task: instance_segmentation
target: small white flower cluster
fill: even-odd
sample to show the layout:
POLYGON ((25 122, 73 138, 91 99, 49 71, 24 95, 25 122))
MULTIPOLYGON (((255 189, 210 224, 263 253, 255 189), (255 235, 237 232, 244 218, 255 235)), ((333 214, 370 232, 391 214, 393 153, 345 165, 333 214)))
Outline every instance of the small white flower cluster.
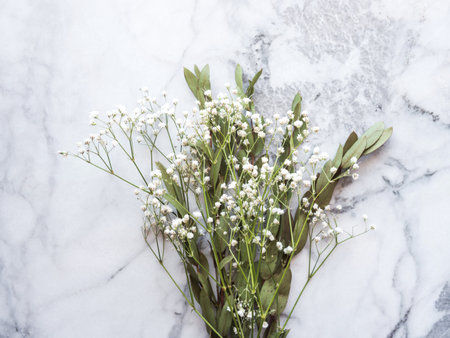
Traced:
MULTIPOLYGON (((280 237, 281 219, 292 212, 290 206, 282 203, 286 196, 297 195, 300 209, 309 217, 307 230, 319 256, 333 241, 338 242, 346 235, 351 237, 356 235, 345 231, 337 225, 330 205, 321 208, 315 201, 315 186, 324 163, 329 160, 329 154, 303 143, 310 132, 318 133, 319 127, 308 128, 310 120, 306 110, 296 117, 294 111, 289 111, 283 116, 274 113, 273 119, 267 119, 250 109, 251 98, 222 94, 213 99, 210 91, 205 92, 205 103, 198 103, 192 110, 177 114, 178 100, 167 102, 167 93, 163 93, 164 103, 159 104, 157 99, 149 96, 148 89, 143 88, 139 107, 129 112, 123 105, 107 113, 105 118, 98 112, 92 112, 90 124, 103 128, 98 133, 90 135, 86 140, 77 144, 78 151, 73 155, 112 174, 135 186, 135 194, 141 202, 145 220, 145 237, 151 229, 155 234, 162 234, 182 251, 207 233, 209 241, 213 244, 212 236, 217 236, 226 242, 227 251, 235 256, 230 265, 230 271, 239 271, 244 265, 240 252, 243 243, 257 247, 262 259, 279 254, 286 260, 295 253, 297 244, 280 237), (115 149, 122 150, 138 172, 144 184, 135 184, 120 176, 113 168, 110 153, 115 149), (167 167, 159 166, 149 172, 140 169, 135 155, 138 145, 147 147, 151 153, 163 158, 167 167), (168 138, 173 151, 168 153, 159 148, 157 138, 164 133, 168 138), (282 143, 289 138, 302 147, 298 149, 282 146, 275 149, 271 144, 282 143), (194 201, 198 210, 191 210, 194 201), (172 140, 171 135, 176 137, 176 144, 172 140)), ((241 321, 253 322, 255 318, 262 318, 261 310, 254 307, 248 297, 256 297, 255 293, 246 288, 247 297, 241 299, 238 291, 235 300, 235 316, 241 321)), ((354 180, 358 179, 356 158, 351 158, 351 167, 342 173, 335 167, 330 168, 328 183, 335 180, 334 176, 352 176, 354 180)), ((375 225, 366 225, 366 230, 375 229, 375 225)), ((63 157, 73 154, 61 150, 63 157)), ((262 327, 266 328, 269 324, 263 320, 262 327)), ((334 210, 342 210, 339 205, 334 210)), ((188 256, 194 258, 189 251, 188 256)))

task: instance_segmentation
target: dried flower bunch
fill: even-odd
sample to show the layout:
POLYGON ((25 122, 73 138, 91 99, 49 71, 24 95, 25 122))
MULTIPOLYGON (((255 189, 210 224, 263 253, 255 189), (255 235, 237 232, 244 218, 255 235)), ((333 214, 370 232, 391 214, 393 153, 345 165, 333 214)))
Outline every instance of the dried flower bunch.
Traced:
POLYGON ((302 110, 300 93, 295 96, 290 110, 283 116, 276 114, 269 120, 258 114, 252 99, 256 82, 261 74, 261 70, 244 86, 242 70, 238 64, 235 74, 236 87, 225 84, 226 91, 213 98, 210 85, 209 66, 184 72, 187 83, 197 100, 194 109, 177 114, 178 100, 169 101, 165 92, 160 103, 143 88, 138 108, 130 112, 121 106, 103 116, 96 112, 91 113, 91 124, 102 128, 79 145, 77 153, 59 152, 65 156, 72 155, 124 181, 134 187, 144 213, 143 235, 149 248, 191 307, 205 322, 208 333, 213 337, 287 337, 287 324, 305 288, 339 244, 375 229, 375 225, 368 225, 366 215, 360 225, 347 232, 338 226, 336 216, 341 206, 331 207, 330 201, 337 182, 344 177, 358 178, 358 159, 381 147, 392 134, 392 128, 385 129, 383 122, 376 123, 360 137, 353 131, 331 159, 317 147, 312 149, 304 142, 310 133, 319 131, 318 127, 311 127, 308 113, 302 110), (308 255, 308 266, 303 287, 289 311, 282 316, 287 304, 292 280, 291 261, 298 254, 308 255), (185 270, 187 285, 177 282, 164 264, 164 254, 167 242, 175 249, 185 270), (112 152, 119 150, 137 171, 137 181, 123 177, 114 169, 112 152), (146 149, 150 157, 141 154, 139 149, 146 149), (170 145, 170 152, 161 146, 170 145))

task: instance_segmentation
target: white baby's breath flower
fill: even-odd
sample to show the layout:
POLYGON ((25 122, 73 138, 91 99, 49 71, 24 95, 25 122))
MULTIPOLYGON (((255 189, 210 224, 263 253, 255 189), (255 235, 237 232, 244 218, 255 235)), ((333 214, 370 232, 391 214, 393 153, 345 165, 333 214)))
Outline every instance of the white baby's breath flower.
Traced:
POLYGON ((99 112, 97 111, 91 111, 89 115, 90 119, 97 119, 99 115, 99 112))
POLYGON ((286 246, 288 247, 284 248, 283 252, 287 255, 291 254, 293 250, 294 249, 290 246, 286 246))

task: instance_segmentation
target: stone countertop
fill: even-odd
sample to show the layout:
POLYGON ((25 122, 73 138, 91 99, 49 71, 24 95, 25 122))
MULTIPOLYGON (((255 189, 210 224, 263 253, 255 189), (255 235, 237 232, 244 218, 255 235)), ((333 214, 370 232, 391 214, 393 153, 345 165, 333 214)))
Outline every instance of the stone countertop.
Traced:
MULTIPOLYGON (((277 1, 104 1, 36 1, 16 0, 0 4, 0 131, 1 204, 0 210, 0 337, 199 337, 204 331, 203 323, 191 312, 144 245, 140 228, 142 214, 130 188, 74 159, 62 160, 56 153, 59 148, 68 148, 90 133, 88 111, 104 111, 122 103, 132 107, 143 84, 157 95, 164 89, 189 107, 194 103, 183 80, 182 66, 210 64, 214 91, 221 89, 224 82, 232 82, 235 63, 239 62, 247 74, 264 68, 255 99, 266 116, 287 110, 296 91, 300 91, 313 121, 322 127, 319 145, 331 154, 352 130, 360 133, 379 119, 395 129, 387 145, 360 163, 360 180, 337 190, 335 203, 343 204, 342 220, 350 225, 365 212, 378 230, 341 247, 309 286, 289 325, 295 337, 333 338, 390 337, 450 337, 450 222, 445 218, 450 204, 450 6, 448 0, 421 1, 357 0, 277 1)), ((167 263, 181 282, 184 277, 174 255, 169 254, 167 263)), ((294 262, 293 293, 303 268, 301 257, 294 262)))

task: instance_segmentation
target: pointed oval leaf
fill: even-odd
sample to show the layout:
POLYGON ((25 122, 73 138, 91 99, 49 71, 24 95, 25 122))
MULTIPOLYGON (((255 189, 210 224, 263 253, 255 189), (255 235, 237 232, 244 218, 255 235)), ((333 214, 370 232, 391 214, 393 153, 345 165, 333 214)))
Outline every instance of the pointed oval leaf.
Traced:
POLYGON ((338 149, 335 156, 333 160, 332 166, 336 168, 339 168, 341 164, 343 156, 343 149, 342 145, 339 145, 338 149))
POLYGON ((184 76, 187 83, 192 92, 197 99, 200 100, 200 99, 198 96, 198 80, 196 76, 189 70, 186 68, 184 68, 184 76))
POLYGON ((219 148, 218 150, 218 154, 214 156, 215 160, 215 164, 214 162, 212 165, 211 173, 213 186, 214 188, 217 184, 218 176, 219 178, 220 169, 222 161, 222 152, 219 148))
POLYGON ((371 153, 383 145, 391 136, 393 132, 393 128, 391 127, 386 129, 385 129, 380 137, 376 142, 375 144, 374 144, 370 147, 366 149, 365 150, 363 154, 364 155, 371 153))
POLYGON ((292 274, 290 269, 288 269, 285 274, 283 279, 277 291, 278 284, 283 276, 283 271, 269 279, 264 282, 261 289, 260 294, 261 304, 264 310, 267 310, 270 305, 270 308, 275 310, 280 315, 286 306, 290 290, 291 282, 292 278, 292 274), (271 306, 270 303, 274 297, 275 297, 271 306))
POLYGON ((218 326, 218 330, 221 335, 225 337, 227 336, 231 328, 232 320, 232 316, 231 314, 227 309, 228 306, 226 302, 220 311, 218 311, 218 320, 217 318, 218 326))
POLYGON ((358 160, 364 151, 366 147, 366 137, 362 137, 356 141, 344 155, 342 161, 341 168, 346 169, 348 168, 352 165, 351 160, 355 156, 358 160))
POLYGON ((228 255, 230 256, 227 256, 221 260, 219 264, 219 268, 220 270, 224 268, 224 266, 228 264, 233 260, 233 256, 232 255, 228 255))
POLYGON ((291 108, 294 113, 294 120, 298 120, 300 116, 301 108, 302 96, 299 94, 301 93, 297 93, 294 98, 291 108))
MULTIPOLYGON (((216 327, 215 312, 215 308, 213 304, 211 302, 207 293, 203 288, 200 293, 200 305, 202 309, 202 313, 205 318, 209 323, 211 326, 216 327)), ((207 325, 208 332, 210 331, 210 327, 207 325)))
POLYGON ((200 74, 199 79, 200 86, 202 90, 207 90, 211 89, 210 78, 210 72, 209 65, 205 65, 200 74))
POLYGON ((187 208, 180 203, 175 197, 171 195, 166 193, 163 197, 176 208, 176 209, 180 214, 182 218, 187 212, 187 208))
POLYGON ((367 141, 366 148, 368 148, 375 144, 382 134, 384 130, 384 123, 382 122, 377 122, 364 133, 361 137, 366 137, 367 141))
POLYGON ((294 221, 295 225, 294 234, 294 239, 295 243, 293 244, 297 244, 297 248, 296 249, 295 254, 298 254, 303 248, 306 244, 308 237, 309 227, 307 221, 305 224, 306 218, 306 213, 302 212, 300 208, 298 208, 295 217, 294 221))
POLYGON ((343 152, 346 153, 350 148, 358 139, 358 138, 357 134, 353 131, 348 137, 345 143, 343 148, 343 152))
POLYGON ((236 65, 235 76, 235 80, 238 90, 242 93, 244 92, 243 87, 243 78, 242 69, 240 65, 238 64, 236 65))
POLYGON ((257 81, 261 75, 262 73, 262 69, 258 71, 253 78, 249 83, 249 85, 246 91, 246 95, 247 97, 251 97, 253 95, 254 91, 254 87, 257 81))

